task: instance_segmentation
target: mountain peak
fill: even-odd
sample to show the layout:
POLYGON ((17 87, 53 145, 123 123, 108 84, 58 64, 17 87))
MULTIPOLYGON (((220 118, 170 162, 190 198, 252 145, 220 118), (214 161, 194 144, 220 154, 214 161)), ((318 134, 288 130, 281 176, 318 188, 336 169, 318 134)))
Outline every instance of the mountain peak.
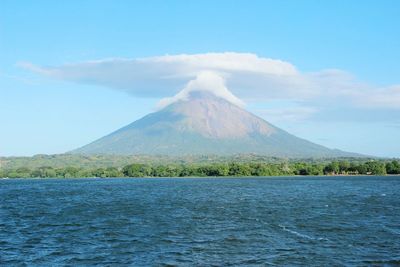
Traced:
POLYGON ((209 92, 199 91, 195 91, 190 93, 189 97, 184 100, 180 100, 172 104, 168 109, 173 112, 183 115, 185 117, 182 121, 183 130, 193 131, 199 133, 203 136, 209 138, 241 138, 246 137, 252 134, 257 134, 269 135, 274 132, 274 127, 263 120, 255 116, 238 106, 220 97, 216 96, 209 92))

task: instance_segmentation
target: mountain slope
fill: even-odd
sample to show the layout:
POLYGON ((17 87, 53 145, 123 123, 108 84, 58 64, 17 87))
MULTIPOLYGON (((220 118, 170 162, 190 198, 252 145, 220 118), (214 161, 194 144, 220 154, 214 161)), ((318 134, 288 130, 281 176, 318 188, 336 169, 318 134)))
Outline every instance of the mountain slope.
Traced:
POLYGON ((178 155, 218 155, 247 154, 251 153, 270 156, 294 158, 357 156, 356 154, 349 153, 324 147, 294 136, 270 124, 264 120, 225 100, 209 94, 197 92, 192 94, 189 99, 176 102, 157 112, 148 115, 118 130, 87 145, 73 151, 71 153, 88 154, 110 154, 129 155, 140 154, 177 156, 178 155))

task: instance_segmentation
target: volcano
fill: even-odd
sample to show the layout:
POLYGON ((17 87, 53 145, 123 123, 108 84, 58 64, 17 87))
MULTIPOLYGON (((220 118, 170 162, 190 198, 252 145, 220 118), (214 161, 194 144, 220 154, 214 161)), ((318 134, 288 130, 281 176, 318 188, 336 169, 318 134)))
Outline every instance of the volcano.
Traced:
POLYGON ((138 120, 110 134, 71 152, 78 154, 103 154, 126 155, 164 155, 173 156, 196 155, 220 155, 255 154, 274 157, 297 158, 348 157, 358 155, 325 147, 294 136, 258 117, 240 107, 210 93, 197 91, 190 94, 186 99, 175 102, 157 112, 149 114, 138 120))

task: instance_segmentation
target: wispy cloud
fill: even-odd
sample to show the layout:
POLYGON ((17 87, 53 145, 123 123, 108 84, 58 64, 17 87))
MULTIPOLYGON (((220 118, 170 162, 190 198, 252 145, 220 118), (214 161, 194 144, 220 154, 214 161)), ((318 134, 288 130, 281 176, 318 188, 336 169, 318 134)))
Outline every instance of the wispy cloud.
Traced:
POLYGON ((395 86, 391 86, 383 88, 377 88, 367 93, 369 94, 360 95, 357 100, 359 104, 365 107, 372 108, 387 108, 400 109, 400 85, 395 86))
POLYGON ((157 97, 164 98, 159 105, 166 105, 172 102, 187 97, 188 91, 199 90, 208 90, 236 104, 241 105, 243 100, 257 102, 276 100, 286 100, 302 106, 302 113, 312 114, 314 110, 324 107, 348 107, 360 109, 373 109, 400 110, 400 85, 394 85, 386 87, 378 87, 361 82, 351 74, 342 70, 330 69, 307 73, 299 71, 293 64, 284 61, 260 57, 250 53, 241 53, 228 52, 224 53, 211 53, 188 55, 171 55, 133 59, 115 58, 45 67, 25 62, 18 63, 19 66, 42 75, 67 81, 98 85, 125 91, 137 97, 157 97))
POLYGON ((267 117, 269 121, 276 123, 283 122, 281 121, 288 122, 297 122, 302 121, 307 119, 315 113, 318 112, 318 109, 310 107, 305 107, 300 106, 296 107, 276 108, 270 108, 260 109, 256 110, 258 114, 259 114, 263 117, 267 117))

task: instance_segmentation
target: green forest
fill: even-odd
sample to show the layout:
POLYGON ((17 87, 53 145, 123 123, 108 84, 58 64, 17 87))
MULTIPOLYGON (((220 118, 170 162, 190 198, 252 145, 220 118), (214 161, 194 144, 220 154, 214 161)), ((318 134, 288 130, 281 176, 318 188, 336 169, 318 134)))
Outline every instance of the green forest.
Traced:
POLYGON ((62 178, 111 177, 212 177, 235 176, 282 176, 305 175, 375 175, 400 174, 400 161, 396 160, 389 161, 379 160, 370 160, 362 162, 342 160, 328 162, 324 161, 318 162, 245 162, 228 162, 206 163, 168 163, 156 164, 134 163, 119 167, 78 167, 72 166, 58 167, 50 166, 9 168, 5 167, 0 168, 0 177, 5 178, 62 178))

